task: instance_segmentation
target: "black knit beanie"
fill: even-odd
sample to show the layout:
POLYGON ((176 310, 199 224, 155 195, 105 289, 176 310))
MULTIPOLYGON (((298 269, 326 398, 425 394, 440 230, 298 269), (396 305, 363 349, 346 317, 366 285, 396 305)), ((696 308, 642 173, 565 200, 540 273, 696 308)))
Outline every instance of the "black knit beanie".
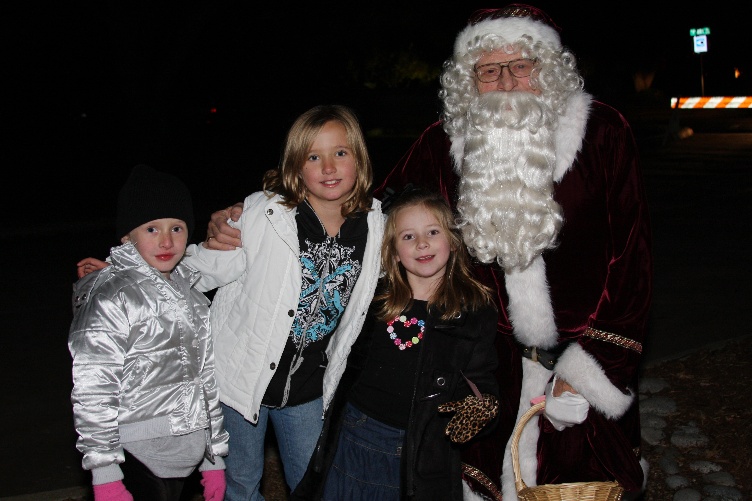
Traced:
POLYGON ((176 177, 170 174, 157 171, 147 165, 141 164, 133 168, 129 177, 119 193, 117 207, 117 217, 116 222, 118 239, 126 235, 134 229, 149 221, 165 218, 182 219, 187 225, 189 240, 192 233, 194 224, 194 217, 191 194, 186 185, 176 177))

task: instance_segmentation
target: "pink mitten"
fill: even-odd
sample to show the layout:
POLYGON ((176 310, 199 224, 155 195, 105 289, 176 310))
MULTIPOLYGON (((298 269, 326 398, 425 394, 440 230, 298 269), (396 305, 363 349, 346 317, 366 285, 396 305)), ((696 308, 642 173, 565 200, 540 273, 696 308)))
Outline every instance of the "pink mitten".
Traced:
POLYGON ((204 497, 205 501, 223 501, 226 488, 225 470, 209 470, 201 472, 202 477, 201 484, 204 488, 204 497))
POLYGON ((134 501, 134 499, 121 480, 97 485, 93 485, 94 501, 134 501))

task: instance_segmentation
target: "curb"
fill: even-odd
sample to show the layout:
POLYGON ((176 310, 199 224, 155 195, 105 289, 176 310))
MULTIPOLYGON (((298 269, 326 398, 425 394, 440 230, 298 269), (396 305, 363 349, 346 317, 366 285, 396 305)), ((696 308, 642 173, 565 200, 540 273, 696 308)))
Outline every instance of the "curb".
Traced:
POLYGON ((86 499, 90 491, 88 488, 80 487, 71 487, 73 488, 68 488, 51 491, 8 497, 0 497, 0 501, 64 501, 72 499, 86 499))

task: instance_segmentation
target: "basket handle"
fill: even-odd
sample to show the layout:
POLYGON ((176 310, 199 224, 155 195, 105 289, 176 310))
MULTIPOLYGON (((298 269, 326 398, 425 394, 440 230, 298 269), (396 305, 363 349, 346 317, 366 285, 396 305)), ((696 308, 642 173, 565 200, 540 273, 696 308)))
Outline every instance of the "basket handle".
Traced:
POLYGON ((518 454, 518 447, 521 434, 527 422, 535 415, 545 408, 545 401, 542 401, 535 405, 534 405, 522 415, 513 432, 511 446, 511 454, 516 491, 519 492, 527 487, 521 476, 518 454))

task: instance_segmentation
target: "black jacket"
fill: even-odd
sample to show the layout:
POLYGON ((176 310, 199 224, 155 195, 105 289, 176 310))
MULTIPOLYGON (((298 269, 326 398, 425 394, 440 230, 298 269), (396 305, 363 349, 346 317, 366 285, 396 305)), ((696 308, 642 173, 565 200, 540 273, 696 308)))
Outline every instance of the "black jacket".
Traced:
MULTIPOLYGON (((498 362, 494 342, 496 334, 497 311, 490 305, 481 311, 464 313, 458 318, 448 322, 438 321, 432 314, 427 318, 414 387, 414 394, 402 457, 402 498, 406 500, 462 500, 460 445, 451 442, 444 431, 453 413, 438 413, 437 409, 440 404, 463 399, 472 393, 462 374, 475 384, 481 393, 498 396, 498 386, 494 373, 498 362)), ((348 365, 328 410, 321 435, 304 477, 290 496, 293 501, 320 500, 327 472, 336 452, 342 417, 349 391, 359 375, 369 351, 375 320, 372 305, 360 335, 348 359, 348 365)), ((496 424, 495 420, 484 428, 483 433, 490 431, 496 424)))

